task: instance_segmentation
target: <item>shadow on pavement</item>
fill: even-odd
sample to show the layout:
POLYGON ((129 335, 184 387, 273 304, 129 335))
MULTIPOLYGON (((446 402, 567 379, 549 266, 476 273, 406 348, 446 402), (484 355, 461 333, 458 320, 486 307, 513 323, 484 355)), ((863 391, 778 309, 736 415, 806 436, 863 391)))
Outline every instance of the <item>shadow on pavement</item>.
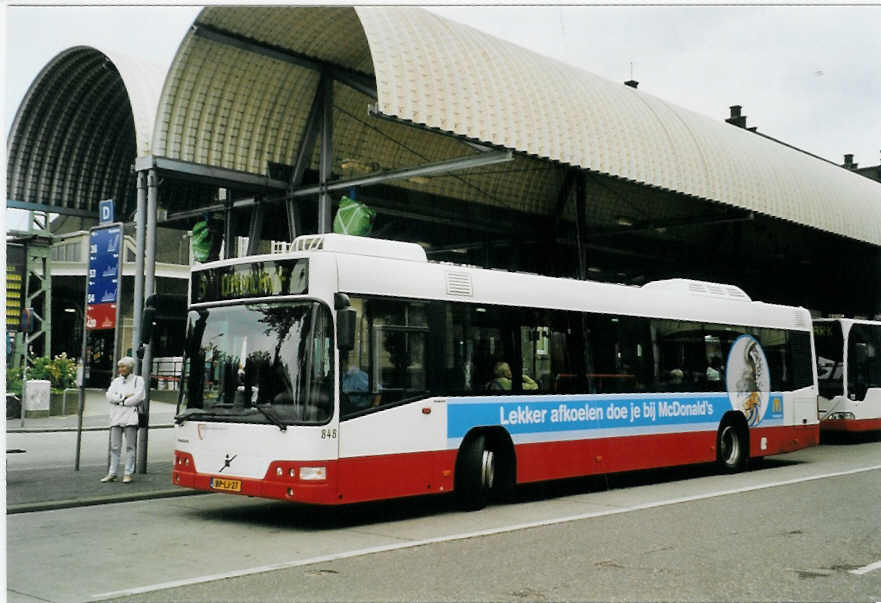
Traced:
MULTIPOLYGON (((229 503, 221 508, 203 509, 189 509, 183 512, 192 515, 194 519, 206 519, 237 523, 256 524, 276 529, 292 529, 304 531, 318 531, 369 525, 460 512, 454 493, 449 493, 365 503, 358 503, 337 507, 326 507, 279 501, 266 500, 259 503, 238 504, 236 496, 222 495, 230 498, 229 503)), ((673 482, 721 474, 716 464, 706 464, 576 478, 516 486, 512 495, 506 502, 512 504, 525 503, 595 492, 673 482)), ((798 464, 796 460, 766 459, 756 471, 798 464)))
POLYGON ((13 470, 7 472, 7 513, 11 514, 108 503, 172 496, 187 495, 195 492, 173 486, 171 482, 172 462, 148 464, 146 474, 135 474, 132 483, 124 484, 119 481, 103 484, 99 480, 106 474, 103 467, 81 467, 80 471, 74 471, 71 467, 31 470, 13 470))

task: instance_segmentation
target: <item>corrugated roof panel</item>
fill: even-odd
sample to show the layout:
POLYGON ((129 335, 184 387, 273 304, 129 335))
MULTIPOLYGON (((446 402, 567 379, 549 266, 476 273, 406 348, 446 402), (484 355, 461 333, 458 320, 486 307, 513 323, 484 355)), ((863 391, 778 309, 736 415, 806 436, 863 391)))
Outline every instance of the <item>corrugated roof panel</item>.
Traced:
POLYGON ((379 91, 379 108, 385 114, 549 159, 747 209, 881 245, 881 187, 877 183, 750 132, 696 114, 639 91, 603 79, 432 14, 413 8, 357 7, 371 46, 379 91), (428 109, 423 91, 432 91, 433 103, 446 106, 442 115, 428 109), (455 86, 436 84, 455 81, 455 86))
MULTIPOLYGON (((375 119, 366 115, 369 98, 343 85, 335 85, 334 146, 337 174, 358 175, 342 169, 343 159, 354 158, 377 170, 411 166, 473 152, 457 140, 405 125, 412 123, 523 153, 514 164, 396 185, 483 203, 547 214, 555 206, 561 183, 561 168, 528 157, 548 159, 650 186, 761 213, 881 245, 881 185, 758 135, 672 105, 663 100, 534 53, 420 9, 405 7, 213 7, 203 10, 196 22, 365 73, 375 72, 378 112, 403 123, 375 119)), ((317 85, 316 72, 198 37, 189 32, 165 82, 154 143, 157 154, 259 173, 267 172, 267 161, 292 164, 317 85)), ((591 196, 601 207, 588 209, 611 215, 624 201, 614 192, 594 191, 591 196)), ((666 198, 650 207, 628 207, 630 213, 681 216, 681 209, 666 198)), ((319 150, 315 149, 311 167, 316 167, 319 150)))
POLYGON ((129 209, 127 205, 134 193, 130 166, 139 154, 149 153, 159 90, 163 73, 159 68, 116 52, 105 52, 92 47, 78 46, 63 51, 49 62, 35 78, 18 109, 10 132, 8 148, 7 196, 10 200, 44 205, 61 209, 75 209, 96 212, 98 200, 112 197, 118 201, 120 216, 129 209))

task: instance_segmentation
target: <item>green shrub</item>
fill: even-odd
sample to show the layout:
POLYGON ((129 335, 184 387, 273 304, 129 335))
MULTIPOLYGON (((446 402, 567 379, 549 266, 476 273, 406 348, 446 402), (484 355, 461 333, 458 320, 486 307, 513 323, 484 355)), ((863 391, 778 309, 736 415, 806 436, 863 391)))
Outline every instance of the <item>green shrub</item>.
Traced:
POLYGON ((76 361, 72 358, 69 358, 66 353, 62 353, 54 358, 48 367, 49 377, 52 387, 61 390, 75 387, 77 367, 76 361))
POLYGON ((6 371, 6 391, 9 393, 13 393, 20 396, 21 394, 21 387, 22 383, 21 378, 21 368, 11 368, 6 371))
MULTIPOLYGON (((42 357, 33 358, 26 374, 28 380, 49 380, 51 389, 59 392, 67 388, 72 388, 76 386, 77 362, 63 353, 54 358, 42 357)), ((14 368, 7 371, 6 380, 7 392, 21 394, 21 368, 14 368)))

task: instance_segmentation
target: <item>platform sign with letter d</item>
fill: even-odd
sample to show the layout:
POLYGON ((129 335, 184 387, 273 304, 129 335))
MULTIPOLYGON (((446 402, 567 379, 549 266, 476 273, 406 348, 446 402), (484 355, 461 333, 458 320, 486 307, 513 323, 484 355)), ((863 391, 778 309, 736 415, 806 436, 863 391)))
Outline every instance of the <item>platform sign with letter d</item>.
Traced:
POLYGON ((113 222, 114 220, 114 202, 112 198, 107 200, 103 200, 99 202, 99 223, 103 224, 113 222))

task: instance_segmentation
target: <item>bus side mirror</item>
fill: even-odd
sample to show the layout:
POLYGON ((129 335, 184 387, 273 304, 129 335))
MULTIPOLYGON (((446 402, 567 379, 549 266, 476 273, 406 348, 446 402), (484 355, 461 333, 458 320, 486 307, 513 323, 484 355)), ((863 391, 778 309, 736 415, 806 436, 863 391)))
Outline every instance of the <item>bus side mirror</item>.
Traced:
POLYGON ((355 333, 357 318, 357 311, 351 308, 345 308, 337 311, 337 347, 342 352, 348 352, 354 348, 355 333))

